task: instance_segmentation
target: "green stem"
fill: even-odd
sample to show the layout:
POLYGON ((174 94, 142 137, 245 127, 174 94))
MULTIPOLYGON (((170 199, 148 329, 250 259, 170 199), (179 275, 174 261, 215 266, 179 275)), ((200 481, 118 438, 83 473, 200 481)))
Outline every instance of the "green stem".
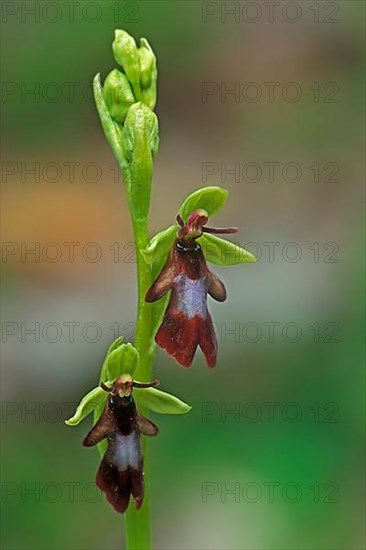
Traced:
MULTIPOLYGON (((150 198, 150 192, 153 168, 152 149, 154 130, 157 137, 157 120, 148 107, 139 104, 137 111, 132 112, 133 106, 130 110, 122 130, 112 119, 103 98, 100 76, 96 75, 94 79, 94 91, 95 99, 104 132, 118 161, 124 177, 133 229, 136 249, 137 265, 138 299, 136 335, 135 346, 139 353, 139 363, 133 377, 142 382, 151 380, 151 369, 154 352, 152 328, 152 307, 145 302, 145 295, 152 283, 151 267, 145 262, 142 253, 149 241, 148 230, 148 217, 150 198)), ((147 440, 143 437, 142 446, 144 461, 145 483, 145 492, 143 504, 140 510, 136 511, 134 507, 130 505, 125 515, 126 550, 149 550, 151 546, 151 525, 150 516, 149 453, 147 440)), ((144 416, 148 416, 148 410, 140 410, 144 416)))
MULTIPOLYGON (((133 222, 136 249, 137 265, 138 291, 138 303, 136 337, 136 348, 138 349, 140 358, 139 364, 134 376, 139 381, 151 381, 151 368, 153 357, 151 350, 151 308, 145 301, 145 295, 152 282, 151 275, 151 270, 142 257, 141 250, 147 246, 148 240, 147 224, 133 222)), ((147 438, 143 438, 142 445, 144 460, 145 494, 143 504, 139 511, 130 505, 125 515, 125 524, 126 546, 127 550, 149 550, 151 546, 150 490, 150 477, 149 454, 148 442, 147 438)), ((145 416, 149 415, 147 410, 139 411, 145 416)))

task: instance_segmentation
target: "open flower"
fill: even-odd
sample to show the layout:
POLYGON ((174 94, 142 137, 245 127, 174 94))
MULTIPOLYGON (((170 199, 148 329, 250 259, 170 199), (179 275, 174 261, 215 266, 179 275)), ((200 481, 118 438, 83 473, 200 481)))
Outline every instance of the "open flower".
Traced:
POLYGON ((139 363, 139 353, 131 343, 123 343, 123 337, 118 337, 111 345, 104 360, 101 375, 102 383, 84 396, 77 407, 73 416, 64 422, 69 426, 76 426, 92 412, 94 416, 95 424, 82 443, 87 447, 98 445, 104 456, 98 471, 96 481, 99 488, 105 492, 108 500, 118 512, 123 513, 127 508, 132 495, 137 509, 142 505, 144 491, 143 459, 140 441, 140 434, 152 436, 158 434, 158 427, 139 413, 139 408, 161 414, 185 414, 192 408, 175 396, 157 389, 158 382, 144 383, 135 381, 132 376, 139 363))
POLYGON ((158 432, 157 426, 138 412, 132 393, 133 388, 149 388, 158 385, 157 381, 145 384, 135 382, 129 374, 121 375, 110 388, 102 382, 101 387, 110 394, 103 413, 96 424, 84 439, 83 445, 88 447, 95 445, 107 437, 108 446, 97 473, 96 484, 106 495, 107 499, 117 512, 124 513, 128 507, 131 495, 134 499, 136 509, 140 508, 143 501, 144 487, 143 459, 140 441, 140 434, 155 436, 158 432))
POLYGON ((201 348, 209 367, 215 367, 217 354, 217 341, 211 317, 207 307, 207 294, 221 303, 226 300, 226 292, 224 284, 207 266, 206 260, 219 265, 231 265, 255 261, 254 255, 234 243, 219 238, 216 234, 228 234, 237 232, 236 228, 219 229, 206 227, 209 217, 216 213, 226 202, 228 194, 227 190, 213 186, 200 189, 186 198, 179 210, 177 225, 173 225, 154 236, 143 253, 146 262, 152 265, 152 270, 156 275, 156 279, 144 298, 148 302, 154 302, 155 341, 182 366, 189 367, 192 363, 197 347, 201 348), (170 291, 168 304, 163 298, 170 291))
POLYGON ((179 214, 177 220, 179 227, 176 238, 165 265, 160 274, 147 293, 145 298, 147 302, 153 302, 163 297, 165 293, 171 290, 170 300, 162 323, 156 335, 155 339, 159 346, 163 348, 183 366, 189 367, 192 363, 197 347, 201 348, 208 366, 213 368, 216 364, 217 348, 217 341, 211 317, 207 307, 207 294, 219 302, 225 301, 227 296, 225 287, 221 280, 209 270, 203 252, 197 240, 204 233, 237 233, 237 228, 219 229, 205 227, 209 217, 205 210, 201 209, 192 213, 185 224, 179 214))

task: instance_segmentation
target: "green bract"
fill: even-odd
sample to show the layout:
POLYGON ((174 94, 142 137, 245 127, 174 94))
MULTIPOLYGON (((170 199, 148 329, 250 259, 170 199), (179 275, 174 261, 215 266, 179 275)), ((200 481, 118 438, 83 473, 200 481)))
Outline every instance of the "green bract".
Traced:
POLYGON ((125 164, 121 139, 121 128, 119 124, 113 120, 106 105, 101 84, 100 75, 99 73, 94 77, 93 84, 93 89, 95 102, 104 132, 108 136, 108 140, 117 159, 122 168, 125 164))
POLYGON ((138 219, 143 219, 147 217, 150 203, 153 156, 157 151, 158 147, 158 123, 156 115, 142 102, 137 102, 129 109, 122 132, 122 140, 125 158, 128 164, 125 173, 125 178, 127 185, 127 190, 133 214, 138 219))

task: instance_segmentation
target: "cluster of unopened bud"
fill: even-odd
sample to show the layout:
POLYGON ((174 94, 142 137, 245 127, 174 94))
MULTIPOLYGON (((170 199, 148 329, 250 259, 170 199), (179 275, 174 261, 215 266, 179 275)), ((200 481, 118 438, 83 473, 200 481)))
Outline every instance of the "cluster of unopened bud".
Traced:
POLYGON ((122 30, 115 30, 115 38, 112 46, 115 59, 118 64, 123 70, 115 69, 110 72, 106 78, 103 88, 103 96, 111 117, 118 123, 123 124, 126 118, 129 109, 135 102, 141 102, 145 104, 153 111, 156 103, 156 87, 157 77, 156 58, 149 44, 146 39, 142 38, 140 42, 140 47, 138 48, 134 39, 129 34, 122 30))

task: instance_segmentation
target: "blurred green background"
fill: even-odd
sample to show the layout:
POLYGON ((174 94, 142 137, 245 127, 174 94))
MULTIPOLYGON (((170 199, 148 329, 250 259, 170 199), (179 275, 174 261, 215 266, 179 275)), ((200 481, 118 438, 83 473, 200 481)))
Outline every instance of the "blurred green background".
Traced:
POLYGON ((111 49, 114 28, 124 28, 134 36, 148 38, 158 58, 159 86, 160 151, 156 158, 151 219, 151 234, 171 223, 183 198, 202 184, 223 184, 230 192, 228 207, 216 217, 215 225, 239 225, 238 241, 260 255, 257 264, 215 269, 229 289, 226 304, 209 304, 218 328, 219 362, 215 371, 206 370, 200 354, 191 369, 181 369, 159 349, 154 372, 162 387, 192 404, 192 413, 181 417, 154 417, 162 431, 151 443, 154 541, 155 549, 364 549, 363 401, 364 397, 363 251, 364 73, 364 2, 280 2, 271 16, 267 2, 100 1, 96 2, 24 2, 2 2, 3 230, 2 457, 2 548, 7 549, 121 549, 122 520, 92 488, 98 461, 97 451, 81 448, 81 439, 90 426, 91 419, 72 429, 63 425, 74 402, 96 385, 101 361, 116 332, 132 337, 136 295, 131 229, 121 182, 117 181, 112 154, 103 135, 90 94, 91 78, 100 71, 103 78, 115 66, 111 49), (220 93, 239 85, 240 97, 220 93), (71 242, 76 243, 74 262, 67 252, 71 242), (273 179, 268 176, 268 163, 276 163, 273 179), (275 83, 273 100, 268 96, 268 82, 275 83), (213 95, 202 96, 209 82, 213 95), (250 102, 259 89, 262 97, 250 102), (99 261, 90 260, 101 250, 99 261), (74 322, 74 338, 68 335, 74 322), (300 90, 298 101, 290 100, 300 90))

